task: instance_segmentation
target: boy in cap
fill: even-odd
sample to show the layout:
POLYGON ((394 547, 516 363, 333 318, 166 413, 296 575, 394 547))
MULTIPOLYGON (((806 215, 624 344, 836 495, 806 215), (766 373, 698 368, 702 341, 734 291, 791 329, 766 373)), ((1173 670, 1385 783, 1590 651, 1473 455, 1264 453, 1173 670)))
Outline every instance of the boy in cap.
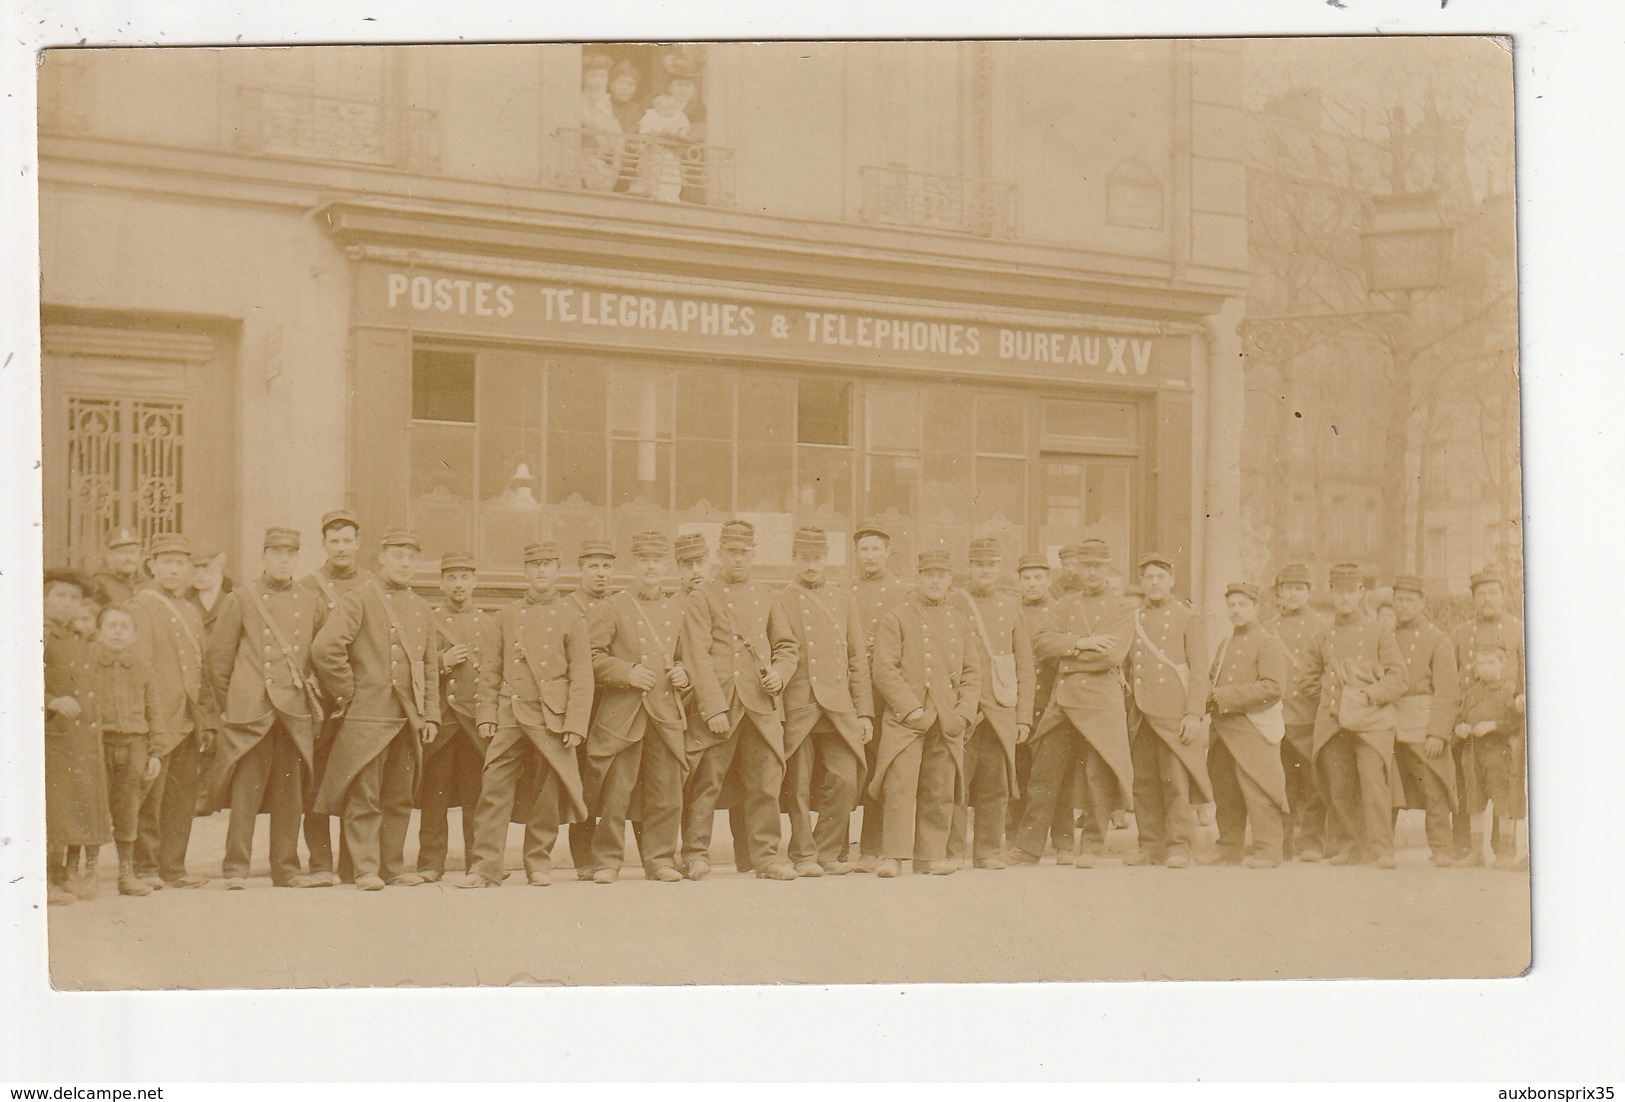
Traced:
MULTIPOLYGON (((1468 806, 1482 809, 1486 803, 1493 805, 1498 830, 1492 838, 1495 869, 1514 870, 1520 867, 1516 854, 1516 819, 1522 816, 1521 801, 1513 776, 1512 739, 1520 721, 1514 705, 1516 688, 1507 674, 1509 664, 1506 648, 1497 642, 1479 642, 1473 656, 1473 678, 1463 691, 1454 734, 1465 746, 1462 757, 1467 766, 1468 806)), ((1483 829, 1474 827, 1469 852, 1454 863, 1461 867, 1483 866, 1483 829)))
POLYGON ((720 574, 688 595, 682 653, 694 683, 697 708, 704 726, 691 724, 686 748, 690 771, 685 787, 682 852, 685 877, 698 881, 711 871, 708 853, 715 813, 726 781, 735 778, 741 795, 749 860, 758 877, 775 880, 795 880, 795 870, 777 856, 780 839, 779 798, 784 776, 784 735, 780 694, 796 667, 799 647, 781 615, 775 613, 772 591, 749 578, 755 545, 755 527, 745 520, 725 522, 719 540, 720 574))
POLYGON ((292 886, 303 878, 297 846, 307 786, 312 783, 315 729, 322 716, 311 663, 311 643, 326 617, 326 607, 314 590, 293 584, 301 534, 292 528, 271 527, 262 540, 262 575, 252 583, 227 592, 217 607, 216 624, 207 649, 207 673, 216 698, 224 702, 221 734, 207 783, 207 809, 231 808, 222 872, 227 890, 245 888, 257 816, 263 809, 269 812, 271 880, 275 886, 292 886))
POLYGON ((1284 686, 1283 705, 1286 733, 1280 747, 1287 788, 1288 813, 1284 824, 1283 856, 1313 863, 1322 859, 1328 847, 1329 810, 1323 780, 1315 769, 1313 752, 1316 699, 1300 690, 1299 679, 1314 639, 1328 625, 1325 616, 1307 606, 1312 586, 1308 566, 1290 563, 1278 573, 1275 588, 1278 613, 1266 626, 1282 643, 1291 668, 1288 683, 1284 686))
POLYGON ((647 879, 673 883, 683 879, 676 865, 682 808, 686 715, 679 695, 691 686, 689 675, 676 661, 683 620, 684 597, 664 594, 668 541, 663 532, 637 532, 632 541, 633 587, 606 600, 604 612, 591 623, 592 668, 599 700, 587 735, 587 802, 599 811, 592 846, 593 881, 604 884, 616 882, 626 855, 625 828, 635 803, 638 813, 638 846, 647 879))
POLYGON ((1335 619, 1312 643, 1299 679, 1300 691, 1317 701, 1314 741, 1315 765, 1326 781, 1341 843, 1330 863, 1342 865, 1373 859, 1379 868, 1396 868, 1393 840, 1393 746, 1399 718, 1393 704, 1406 690, 1405 664, 1393 635, 1363 612, 1365 589, 1363 572, 1357 564, 1343 563, 1332 566, 1329 579, 1335 619))
POLYGON ((974 538, 969 549, 969 589, 955 591, 950 599, 970 629, 980 671, 979 714, 963 745, 964 784, 956 802, 948 844, 948 861, 959 864, 967 853, 967 808, 974 809, 974 839, 969 851, 976 868, 995 870, 1007 867, 1002 857, 1008 800, 1016 793, 1016 748, 1028 741, 1032 727, 1035 687, 1035 669, 1031 638, 1017 598, 997 588, 1003 558, 996 538, 974 538))
POLYGON ((206 640, 201 612, 183 597, 191 575, 191 544, 179 533, 164 533, 154 537, 147 564, 155 582, 139 592, 128 604, 136 622, 138 658, 152 667, 158 687, 162 727, 149 743, 149 751, 163 762, 144 799, 135 851, 136 873, 152 887, 196 888, 208 881, 187 875, 185 860, 200 791, 201 754, 213 743, 220 718, 213 685, 203 675, 206 640))
POLYGON ((449 808, 455 804, 460 810, 464 871, 472 867, 476 813, 488 740, 479 731, 475 714, 480 676, 487 656, 489 619, 472 600, 477 582, 475 557, 468 551, 454 551, 442 555, 440 576, 443 602, 432 609, 440 654, 441 704, 439 736, 424 749, 423 773, 418 799, 420 814, 417 872, 432 884, 445 875, 449 844, 449 808))
POLYGON ((311 651, 318 677, 342 719, 319 785, 313 810, 341 816, 341 830, 354 866, 356 887, 365 891, 381 890, 387 884, 412 887, 425 881, 406 865, 404 850, 420 762, 420 745, 434 742, 440 725, 438 650, 430 605, 410 588, 420 544, 416 533, 396 527, 385 532, 378 559, 379 574, 343 594, 313 640, 311 651))
POLYGON ((1059 600, 1044 620, 1034 645, 1038 657, 1057 658, 1057 681, 1047 709, 1034 728, 1032 739, 1036 744, 1023 817, 1017 828, 1010 863, 1036 866, 1056 816, 1056 802, 1070 799, 1073 778, 1066 763, 1078 761, 1086 788, 1082 837, 1074 862, 1076 868, 1091 868, 1103 849, 1111 809, 1125 804, 1133 788, 1122 669, 1134 632, 1133 610, 1125 598, 1113 595, 1106 589, 1106 574, 1112 555, 1105 541, 1091 537, 1079 546, 1081 589, 1059 600))
POLYGON ((122 604, 129 601, 137 591, 146 586, 149 580, 142 568, 143 559, 141 539, 134 529, 129 527, 118 527, 111 531, 107 539, 103 570, 94 574, 91 580, 91 587, 101 590, 105 604, 122 604))
MULTIPOLYGON (((1513 687, 1513 709, 1519 720, 1509 742, 1511 779, 1521 797, 1525 772, 1525 740, 1522 721, 1524 710, 1524 630, 1521 621, 1505 611, 1505 585, 1499 573, 1487 569, 1470 577, 1470 586, 1474 609, 1474 619, 1457 627, 1451 635, 1464 692, 1476 676, 1475 654, 1481 646, 1499 645, 1504 653, 1503 675, 1513 687)), ((1469 783, 1470 765, 1464 756, 1471 744, 1458 741, 1453 746, 1456 761, 1458 802, 1452 822, 1453 844, 1457 858, 1467 857, 1473 852, 1470 847, 1472 820, 1484 810, 1481 788, 1469 783)), ((1501 827, 1499 818, 1492 823, 1492 845, 1501 827)))
POLYGON ((963 776, 963 746, 979 714, 981 674, 970 627, 947 599, 952 579, 948 552, 935 550, 918 553, 918 587, 912 599, 882 617, 873 666, 873 678, 886 702, 875 774, 870 781, 870 793, 884 800, 882 859, 876 871, 880 877, 897 877, 902 859, 912 859, 914 871, 942 875, 956 871, 947 859, 947 839, 963 776))
POLYGON ((1409 807, 1421 808, 1433 865, 1443 867, 1454 864, 1450 815, 1455 803, 1455 765, 1450 750, 1453 722, 1461 695, 1454 647, 1449 638, 1423 614, 1424 592, 1420 577, 1402 574, 1393 581, 1394 635, 1406 667, 1408 689, 1395 703, 1399 721, 1396 737, 1396 762, 1409 807))
MULTIPOLYGON (((897 578, 890 568, 891 532, 880 519, 872 519, 856 529, 853 536, 857 576, 850 589, 858 609, 867 659, 871 665, 880 622, 885 614, 909 599, 913 587, 897 578)), ((864 783, 861 797, 863 808, 857 870, 872 873, 880 864, 884 808, 882 800, 868 794, 868 785, 864 783)), ((865 778, 874 776, 879 740, 872 738, 865 746, 865 778)), ((878 687, 872 685, 874 715, 884 715, 885 703, 878 687)))
MULTIPOLYGON (((341 834, 339 857, 335 871, 331 817, 312 810, 317 786, 344 718, 329 699, 321 701, 327 718, 317 726, 315 733, 312 782, 307 788, 303 831, 308 851, 309 874, 295 882, 298 887, 325 887, 338 885, 341 878, 353 880, 349 857, 341 834)), ((298 586, 315 594, 325 609, 324 616, 331 616, 336 610, 341 596, 366 582, 371 573, 357 566, 360 551, 359 520, 348 508, 328 511, 321 517, 320 530, 324 561, 317 570, 299 580, 298 586)))
MULTIPOLYGON (((97 717, 101 731, 107 793, 118 859, 118 887, 121 895, 146 896, 154 890, 134 874, 134 853, 142 799, 148 779, 155 776, 162 763, 148 752, 149 739, 161 724, 157 686, 151 667, 140 662, 135 652, 136 632, 135 619, 123 604, 102 608, 98 617, 99 639, 91 646, 96 679, 97 717)), ((89 892, 75 890, 80 899, 94 895, 95 848, 86 849, 89 892)))
MULTIPOLYGON (((616 556, 612 543, 598 538, 584 539, 578 553, 578 566, 581 578, 580 585, 565 598, 587 619, 589 632, 604 612, 612 581, 616 556)), ((595 869, 592 854, 597 808, 589 801, 584 815, 572 820, 568 832, 568 846, 577 879, 592 879, 595 869)), ((585 738, 575 746, 578 776, 585 780, 590 770, 585 738)), ((588 725, 596 712, 596 694, 589 710, 588 725)))
POLYGON ((1241 864, 1254 869, 1277 867, 1283 859, 1282 814, 1287 806, 1286 781, 1278 745, 1286 735, 1281 697, 1291 669, 1280 641, 1258 624, 1260 588, 1247 582, 1231 582, 1224 594, 1233 633, 1219 643, 1213 662, 1206 707, 1212 718, 1213 738, 1208 760, 1219 830, 1216 864, 1241 864), (1244 859, 1242 850, 1250 821, 1253 844, 1244 859))
POLYGON ((1173 599, 1175 576, 1172 557, 1159 551, 1140 555, 1140 582, 1146 601, 1135 617, 1134 639, 1130 647, 1128 673, 1138 722, 1130 737, 1139 851, 1125 861, 1129 864, 1165 864, 1169 869, 1189 866, 1197 826, 1192 802, 1203 804, 1212 801, 1203 718, 1208 694, 1208 654, 1202 621, 1189 602, 1173 599))
POLYGON ((536 795, 520 806, 526 821, 524 866, 530 886, 547 887, 551 882, 552 852, 561 821, 584 820, 586 810, 576 750, 585 740, 594 692, 589 622, 578 604, 556 594, 559 554, 556 543, 544 541, 528 545, 524 553, 527 588, 524 596, 501 609, 495 620, 491 649, 482 667, 476 713, 481 734, 489 739, 476 822, 475 860, 467 875, 454 883, 461 888, 496 887, 504 880, 503 854, 521 772, 532 770, 537 782, 536 795))
POLYGON ((776 613, 789 628, 798 648, 798 662, 783 691, 786 764, 783 798, 790 820, 789 855, 798 876, 843 875, 853 868, 845 859, 849 843, 850 820, 862 780, 865 747, 874 737, 874 706, 867 649, 857 603, 850 593, 832 589, 825 583, 829 543, 822 527, 800 527, 795 533, 792 550, 793 580, 776 597, 776 613))
POLYGON ((45 711, 44 750, 48 893, 49 905, 74 904, 76 895, 68 889, 68 847, 99 848, 112 836, 96 688, 96 673, 89 645, 71 626, 89 583, 75 571, 49 568, 43 578, 45 711))

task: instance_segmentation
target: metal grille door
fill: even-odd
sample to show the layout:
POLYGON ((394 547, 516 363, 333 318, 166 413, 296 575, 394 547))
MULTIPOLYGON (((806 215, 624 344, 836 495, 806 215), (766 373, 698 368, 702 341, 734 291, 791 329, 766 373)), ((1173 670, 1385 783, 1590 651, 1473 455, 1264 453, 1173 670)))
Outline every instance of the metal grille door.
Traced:
POLYGON ((68 395, 68 495, 67 538, 70 561, 94 562, 111 528, 127 525, 136 529, 145 545, 156 532, 181 531, 185 501, 186 401, 68 395))

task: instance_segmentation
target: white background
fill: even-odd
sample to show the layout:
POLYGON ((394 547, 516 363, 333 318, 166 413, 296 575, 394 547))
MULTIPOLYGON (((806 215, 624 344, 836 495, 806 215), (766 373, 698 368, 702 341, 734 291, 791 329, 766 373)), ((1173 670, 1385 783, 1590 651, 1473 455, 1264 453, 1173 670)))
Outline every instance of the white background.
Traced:
POLYGON ((0 538, 0 814, 0 1084, 314 1079, 1020 1078, 1112 1080, 1477 1080, 1504 1086, 1621 1078, 1625 920, 1620 883, 1625 753, 1622 526, 1620 282, 1625 9, 1617 0, 1331 0, 1106 0, 898 5, 820 0, 784 15, 762 3, 482 3, 326 0, 320 3, 10 3, 0 5, 0 363, 0 482, 5 521, 0 538), (1509 33, 1515 41, 1519 152, 1519 203, 1535 888, 1535 967, 1526 978, 1500 982, 1129 984, 851 988, 56 994, 45 985, 38 696, 38 287, 32 72, 37 48, 83 41, 112 44, 820 37, 1428 33, 1509 33))

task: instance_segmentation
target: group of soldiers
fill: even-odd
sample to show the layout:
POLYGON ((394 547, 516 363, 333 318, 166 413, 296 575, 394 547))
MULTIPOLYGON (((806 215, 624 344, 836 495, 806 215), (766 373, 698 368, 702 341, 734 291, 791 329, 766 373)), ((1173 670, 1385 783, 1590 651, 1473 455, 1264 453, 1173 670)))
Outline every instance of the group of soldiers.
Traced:
POLYGON ((579 586, 559 591, 561 549, 546 540, 524 548, 525 593, 493 613, 476 606, 477 562, 468 552, 443 555, 439 605, 412 589, 421 543, 404 528, 383 532, 374 568, 363 568, 359 520, 343 509, 321 518, 322 567, 296 581, 299 531, 267 529, 260 576, 224 594, 209 615, 183 596, 193 549, 182 534, 160 534, 146 547, 110 549, 110 575, 94 586, 70 571, 46 572, 47 801, 52 903, 94 893, 95 851, 115 840, 122 894, 204 885, 185 865, 194 812, 230 809, 222 874, 227 890, 246 887, 257 815, 268 812, 271 883, 292 888, 415 886, 447 877, 450 807, 461 808, 464 889, 502 885, 510 823, 524 824, 523 879, 545 887, 562 827, 576 878, 611 885, 628 862, 627 826, 646 879, 670 883, 707 877, 716 811, 728 808, 737 869, 774 881, 869 871, 881 877, 1037 864, 1053 847, 1057 863, 1093 868, 1114 820, 1133 808, 1138 845, 1125 862, 1180 868, 1197 861, 1268 869, 1292 858, 1393 867, 1396 808, 1422 807, 1434 864, 1484 864, 1485 807, 1497 866, 1518 867, 1515 822, 1523 816, 1522 627, 1504 612, 1504 584, 1489 573, 1473 577, 1476 617, 1449 637, 1425 618, 1420 580, 1401 576, 1376 616, 1359 566, 1331 568, 1331 619, 1311 609, 1308 569, 1288 566, 1275 581, 1276 618, 1263 625, 1260 587, 1232 582, 1224 597, 1231 629, 1212 648, 1199 614, 1175 595, 1175 561, 1158 551, 1139 556, 1137 594, 1111 586, 1112 548, 1094 538, 1061 549, 1059 578, 1042 555, 1019 558, 1012 592, 997 540, 971 540, 966 585, 957 589, 946 550, 921 551, 913 585, 891 572, 891 533, 873 521, 853 533, 854 582, 830 584, 828 535, 814 526, 795 530, 790 584, 774 588, 752 576, 756 530, 742 519, 722 525, 714 553, 702 535, 641 531, 630 541, 631 585, 612 594, 618 551, 599 539, 578 548, 579 586), (1213 803, 1218 844, 1198 853, 1197 807, 1213 803), (109 599, 91 625, 74 622, 96 588, 109 599), (405 857, 413 808, 421 811, 416 862, 405 857))

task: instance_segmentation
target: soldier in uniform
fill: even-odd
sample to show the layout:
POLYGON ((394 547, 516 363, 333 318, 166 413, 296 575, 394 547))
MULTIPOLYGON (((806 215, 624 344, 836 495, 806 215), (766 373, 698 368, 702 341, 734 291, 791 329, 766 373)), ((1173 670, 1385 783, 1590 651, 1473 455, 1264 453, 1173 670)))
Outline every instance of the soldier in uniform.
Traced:
POLYGON ((416 784, 421 768, 421 744, 432 744, 439 731, 439 652, 431 606, 409 588, 421 545, 414 532, 396 527, 385 532, 379 557, 379 574, 343 594, 311 644, 313 662, 326 692, 343 718, 317 789, 314 811, 341 815, 341 829, 354 865, 356 888, 366 891, 382 890, 386 883, 409 888, 426 882, 406 865, 404 851, 416 784))
POLYGON ((964 785, 956 804, 948 844, 948 860, 959 864, 966 856, 967 807, 974 810, 974 842, 969 851, 976 868, 996 870, 1008 867, 1002 856, 1008 801, 1016 792, 1016 753, 1028 740, 1032 729, 1035 688, 1035 668, 1031 636, 1018 598, 997 589, 1002 555, 996 538, 977 538, 969 546, 969 589, 954 592, 949 599, 970 629, 981 674, 978 716, 963 745, 964 785))
POLYGON ((440 654, 441 702, 440 735, 424 749, 423 771, 418 798, 420 813, 417 873, 429 882, 438 882, 445 874, 449 845, 449 808, 455 804, 460 810, 464 871, 473 865, 475 819, 488 740, 479 732, 475 714, 479 681, 488 650, 489 617, 472 601, 477 582, 475 557, 468 551, 453 551, 441 556, 441 585, 444 601, 432 609, 440 654))
POLYGON ((1063 598, 1083 590, 1084 551, 1082 544, 1068 544, 1061 547, 1058 552, 1060 570, 1052 582, 1050 589, 1051 600, 1057 602, 1063 598))
MULTIPOLYGON (((77 896, 69 890, 67 852, 70 847, 98 848, 113 837, 95 681, 96 675, 89 644, 71 626, 89 584, 73 570, 49 569, 43 578, 45 727, 44 746, 48 905, 73 904, 77 896)), ((121 851, 121 880, 128 875, 121 851)))
POLYGON ((271 527, 263 535, 263 575, 253 583, 231 590, 216 607, 216 628, 210 636, 206 666, 216 699, 224 702, 221 733, 207 784, 207 810, 231 809, 222 871, 227 889, 245 888, 257 816, 262 809, 269 812, 271 880, 275 886, 291 886, 302 877, 298 848, 301 818, 314 760, 314 729, 320 718, 312 683, 311 642, 326 616, 326 605, 311 590, 293 585, 301 534, 291 528, 271 527))
POLYGON ((579 822, 587 813, 576 749, 585 742, 593 696, 592 656, 589 621, 578 602, 556 595, 559 555, 556 543, 545 541, 527 545, 524 554, 527 589, 523 597, 501 609, 495 620, 492 649, 482 667, 476 715, 481 732, 489 741, 476 820, 475 860, 469 874, 454 883, 461 888, 499 887, 506 874, 503 864, 506 837, 522 772, 529 770, 535 778, 536 795, 519 803, 526 823, 523 863, 530 886, 546 887, 551 883, 552 852, 561 822, 579 822))
POLYGON ((1340 846, 1330 863, 1342 865, 1373 859, 1380 869, 1396 867, 1393 840, 1393 749, 1398 717, 1392 704, 1407 691, 1405 664, 1393 635, 1363 613, 1364 575, 1358 565, 1345 563, 1334 565, 1329 576, 1335 619, 1312 643, 1299 679, 1300 692, 1317 702, 1314 742, 1315 765, 1325 779, 1340 834, 1340 846))
MULTIPOLYGON (((587 618, 589 633, 606 606, 605 602, 609 596, 615 561, 614 547, 608 541, 594 538, 582 541, 578 555, 581 584, 565 599, 587 618)), ((597 808, 589 802, 584 815, 572 820, 567 832, 569 850, 577 879, 591 880, 595 870, 592 855, 597 808)), ((574 744, 577 761, 577 775, 584 779, 589 775, 588 749, 584 737, 581 742, 574 744)), ((596 709, 595 701, 590 707, 589 726, 596 709)))
POLYGON ((1433 864, 1442 867, 1454 865, 1450 816, 1456 802, 1454 761, 1450 749, 1452 729, 1461 694, 1454 648, 1449 638, 1423 614, 1424 592, 1420 577, 1400 574, 1393 582, 1393 605, 1396 619, 1395 638, 1406 667, 1408 690, 1396 703, 1398 718, 1395 753, 1399 774, 1406 793, 1406 806, 1423 808, 1425 828, 1433 864))
MULTIPOLYGON (((341 835, 339 858, 335 872, 331 818, 312 809, 316 788, 325 770, 327 759, 343 719, 330 700, 323 700, 327 718, 316 729, 313 765, 313 784, 307 789, 303 831, 308 851, 308 874, 295 882, 298 887, 328 887, 353 878, 348 854, 341 835)), ((325 618, 334 613, 343 594, 365 583, 371 575, 358 567, 359 544, 359 522, 350 510, 341 509, 326 512, 321 519, 320 532, 325 561, 317 570, 299 580, 298 586, 315 594, 325 607, 325 618)))
POLYGON ((1145 592, 1145 604, 1136 614, 1134 637, 1129 653, 1129 676, 1139 725, 1131 734, 1138 852, 1127 859, 1127 864, 1164 864, 1171 869, 1189 866, 1197 823, 1191 802, 1206 803, 1212 799, 1202 718, 1208 695, 1208 658, 1202 619, 1188 602, 1172 598, 1175 578, 1171 556, 1155 551, 1140 556, 1140 583, 1145 592))
POLYGON ((683 657, 694 682, 697 708, 705 726, 690 725, 686 750, 690 769, 685 788, 682 851, 684 876, 698 881, 711 871, 708 854, 715 812, 726 781, 736 779, 748 836, 748 857, 758 878, 795 880, 795 869, 777 856, 780 839, 779 800, 784 774, 784 738, 780 694, 796 667, 798 648, 789 628, 775 612, 772 591, 749 577, 755 546, 755 526, 741 519, 724 523, 719 540, 720 575, 689 594, 684 626, 683 657))
POLYGON ((143 801, 135 858, 137 875, 152 887, 196 888, 208 881, 187 875, 185 860, 199 795, 201 755, 214 739, 219 720, 213 685, 203 678, 205 638, 201 613, 182 596, 190 577, 191 546, 185 537, 174 532, 157 535, 149 551, 148 566, 155 584, 138 592, 128 605, 136 621, 138 657, 152 666, 158 686, 163 728, 149 743, 149 752, 163 762, 143 801))
MULTIPOLYGON (((1519 805, 1513 808, 1514 818, 1522 816, 1523 789, 1526 770, 1526 737, 1521 720, 1525 710, 1524 681, 1524 628, 1520 621, 1505 611, 1505 587, 1500 575, 1488 570, 1471 576, 1470 585, 1475 614, 1472 620, 1457 627, 1451 634, 1463 693, 1475 680, 1474 657, 1481 646, 1498 645, 1505 651, 1504 678, 1513 686, 1515 714, 1520 718, 1519 728, 1509 739, 1509 768, 1519 805)), ((1452 823, 1453 847, 1458 860, 1471 855, 1471 826, 1473 817, 1484 810, 1484 805, 1468 806, 1477 799, 1478 786, 1468 783, 1472 765, 1465 757, 1470 741, 1456 741, 1453 746, 1456 774, 1457 803, 1452 823)), ((1492 845, 1498 844, 1501 825, 1499 816, 1492 824, 1492 845)))
POLYGON ((634 586, 608 599, 591 626, 592 671, 598 688, 598 706, 587 735, 589 773, 585 779, 589 803, 600 811, 593 839, 594 882, 615 883, 626 856, 626 824, 633 805, 638 805, 638 846, 647 879, 671 883, 683 879, 676 865, 682 809, 686 718, 679 694, 690 686, 689 674, 675 662, 683 621, 684 597, 663 592, 669 542, 661 531, 637 532, 632 543, 634 586))
POLYGON ((843 875, 853 870, 845 858, 849 843, 850 820, 863 779, 865 747, 874 737, 874 705, 867 648, 857 603, 850 593, 832 589, 825 583, 829 541, 823 528, 805 526, 796 531, 792 548, 793 580, 776 598, 776 611, 792 633, 799 650, 798 663, 783 692, 786 765, 783 799, 790 821, 789 855, 798 876, 843 875), (816 830, 811 816, 818 814, 816 830))
POLYGON ((915 873, 950 874, 956 869, 947 859, 947 838, 964 776, 963 747, 979 713, 981 673, 969 625, 947 599, 952 577, 947 551, 920 551, 917 566, 919 585, 912 599, 888 612, 882 619, 875 648, 872 676, 886 702, 875 774, 870 781, 870 794, 884 799, 882 859, 875 873, 882 877, 897 877, 902 859, 912 860, 915 873))
POLYGON ((206 547, 193 553, 191 579, 184 596, 197 607, 202 615, 207 633, 212 631, 224 596, 231 593, 237 583, 225 573, 225 552, 215 547, 206 547))
POLYGON ((106 605, 127 603, 136 592, 150 583, 142 568, 143 557, 141 539, 132 527, 120 527, 112 530, 108 536, 103 570, 95 573, 87 590, 99 589, 106 605))
POLYGON ((1300 692, 1298 680, 1316 635, 1328 625, 1324 616, 1307 606, 1312 587, 1308 566, 1293 563, 1282 568, 1276 580, 1275 591, 1279 612, 1266 626, 1282 642, 1292 670, 1284 690, 1283 703, 1286 733, 1280 748, 1286 779, 1289 812, 1284 824, 1283 856, 1309 862, 1320 861, 1328 848, 1329 813, 1323 780, 1315 771, 1313 747, 1316 700, 1300 692))
POLYGON ((1134 789, 1121 668, 1134 634, 1134 613, 1127 600, 1106 591, 1106 571, 1112 555, 1105 541, 1091 537, 1079 545, 1081 589, 1058 601, 1045 618, 1034 645, 1038 658, 1057 658, 1057 680, 1045 712, 1035 726, 1032 741, 1036 743, 1024 810, 1010 858, 1012 864, 1037 865, 1054 820, 1057 801, 1069 799, 1073 782, 1066 762, 1079 761, 1086 790, 1081 843, 1073 861, 1077 868, 1092 868, 1103 848, 1110 810, 1125 803, 1134 789))
POLYGON ((708 579, 709 553, 704 536, 698 533, 686 533, 677 537, 673 545, 673 552, 677 567, 681 592, 685 595, 690 594, 708 579))
POLYGON ((1285 772, 1278 747, 1286 732, 1281 697, 1291 669, 1281 642, 1258 624, 1260 589, 1251 583, 1233 582, 1226 587, 1226 604, 1233 632, 1216 647, 1206 705, 1212 724, 1209 770, 1214 792, 1219 839, 1215 863, 1238 864, 1255 869, 1278 867, 1283 858, 1282 814, 1287 806, 1285 772), (1242 851, 1249 821, 1252 829, 1252 846, 1244 858, 1242 851))
MULTIPOLYGON (((851 588, 858 610, 865 648, 872 667, 876 636, 882 616, 910 598, 911 587, 890 571, 891 533, 880 520, 871 520, 854 531, 854 554, 858 574, 851 588)), ((873 778, 879 745, 878 739, 871 739, 865 746, 865 782, 860 796, 863 807, 857 869, 861 872, 874 872, 880 863, 884 808, 879 796, 870 796, 867 778, 873 778)), ((885 701, 877 687, 872 686, 875 716, 884 715, 885 701)))
MULTIPOLYGON (((1056 602, 1051 595, 1050 564, 1041 553, 1022 556, 1018 565, 1018 587, 1021 613, 1030 639, 1035 649, 1033 718, 1035 722, 1046 710, 1056 677, 1056 658, 1036 656, 1036 637, 1044 618, 1056 602)), ((1007 806, 1007 848, 1014 846, 1014 835, 1025 811, 1025 794, 1029 783, 1033 757, 1033 744, 1029 734, 1028 739, 1017 744, 1015 755, 1015 792, 1007 806)), ((1056 799, 1050 837, 1057 852, 1057 864, 1072 864, 1076 811, 1072 788, 1070 787, 1056 799)), ((1076 777, 1076 761, 1062 767, 1065 776, 1076 777)))

